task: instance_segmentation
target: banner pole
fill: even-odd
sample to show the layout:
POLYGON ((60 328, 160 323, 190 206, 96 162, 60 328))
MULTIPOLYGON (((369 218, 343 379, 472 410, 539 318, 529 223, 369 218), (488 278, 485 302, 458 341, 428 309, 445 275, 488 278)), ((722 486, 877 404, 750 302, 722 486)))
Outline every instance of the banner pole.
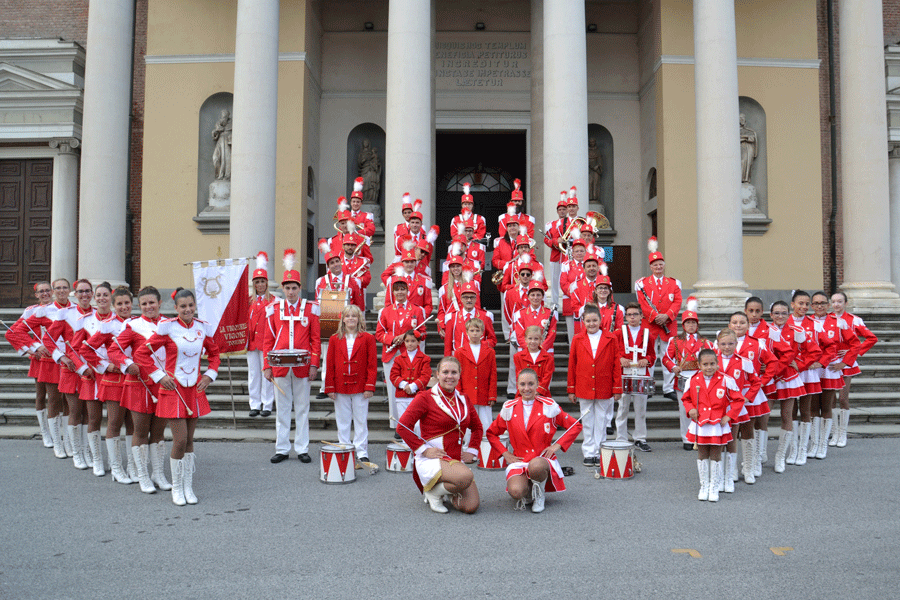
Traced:
POLYGON ((233 417, 233 426, 236 431, 236 416, 234 400, 233 378, 233 374, 231 362, 231 357, 230 353, 227 357, 229 373, 229 386, 230 390, 231 402, 233 417))

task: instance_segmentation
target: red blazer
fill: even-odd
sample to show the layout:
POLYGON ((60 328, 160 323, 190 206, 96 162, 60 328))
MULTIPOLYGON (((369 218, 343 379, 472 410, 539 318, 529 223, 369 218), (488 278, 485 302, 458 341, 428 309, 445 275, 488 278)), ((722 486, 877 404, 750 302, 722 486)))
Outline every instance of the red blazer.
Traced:
POLYGON ((571 295, 574 290, 573 286, 577 280, 584 276, 583 264, 574 259, 569 260, 565 260, 561 263, 560 286, 560 291, 562 299, 562 312, 563 316, 574 316, 571 295))
POLYGON ((350 357, 347 353, 347 344, 345 338, 339 338, 336 334, 331 336, 328 344, 326 376, 324 388, 324 393, 353 394, 359 394, 367 391, 374 392, 377 375, 377 353, 375 336, 365 331, 360 331, 355 339, 350 357))
POLYGON ((878 338, 866 326, 862 318, 850 313, 845 312, 839 317, 835 317, 844 320, 856 335, 864 340, 859 348, 857 357, 865 354, 869 350, 878 342, 878 338))
POLYGON ((716 372, 711 379, 708 386, 702 372, 697 372, 691 379, 682 399, 686 415, 693 407, 699 411, 698 424, 717 423, 726 415, 733 421, 740 413, 744 403, 743 398, 734 380, 720 372, 716 372))
POLYGON ((491 264, 495 271, 501 271, 505 265, 513 259, 516 255, 515 240, 510 241, 503 237, 499 237, 494 240, 494 245, 491 264))
POLYGON ((374 214, 360 210, 356 211, 350 210, 351 218, 357 226, 356 231, 366 237, 370 238, 374 235, 376 228, 374 221, 374 214))
POLYGON ((458 389, 470 399, 475 405, 491 405, 497 400, 497 370, 495 353, 492 347, 482 341, 477 364, 472 352, 470 343, 466 340, 462 346, 455 351, 454 355, 461 363, 461 374, 458 389))
POLYGON ((852 366, 857 359, 861 345, 859 338, 845 320, 838 318, 831 312, 821 321, 823 328, 823 335, 819 338, 823 341, 820 345, 825 353, 823 366, 826 366, 837 359, 840 351, 846 351, 841 360, 846 366, 852 366))
POLYGON ((468 451, 477 456, 483 433, 482 425, 471 401, 457 390, 454 399, 449 402, 449 412, 442 409, 437 400, 442 400, 436 384, 434 387, 418 392, 399 420, 396 431, 410 448, 416 451, 428 441, 441 438, 443 450, 451 459, 460 460, 466 430, 471 431, 468 451), (421 437, 414 433, 417 422, 420 427, 421 437))
POLYGON ((563 223, 568 223, 568 219, 558 219, 547 223, 546 222, 544 230, 545 232, 543 240, 546 246, 550 248, 551 252, 549 260, 551 262, 561 263, 564 259, 563 253, 559 250, 559 239, 565 230, 563 223))
POLYGON ((382 344, 382 363, 389 363, 397 353, 404 351, 404 347, 401 342, 395 349, 390 349, 393 339, 398 336, 402 335, 408 330, 413 329, 417 338, 424 341, 426 334, 426 327, 418 327, 425 319, 422 309, 407 302, 401 309, 398 305, 386 304, 379 314, 375 335, 377 341, 382 344))
MULTIPOLYGON (((341 253, 342 269, 342 273, 352 275, 359 282, 361 302, 356 304, 364 311, 365 309, 365 296, 364 292, 371 282, 372 278, 370 267, 372 263, 371 256, 367 257, 362 252, 354 258, 349 258, 343 253, 341 253)), ((369 247, 364 245, 363 250, 369 247)))
POLYGON ((595 359, 587 332, 574 336, 570 349, 568 371, 567 393, 574 394, 578 398, 590 400, 607 399, 622 393, 622 371, 618 362, 620 351, 618 340, 613 334, 601 330, 602 334, 595 359))
POLYGON ((563 451, 567 451, 582 430, 582 424, 561 409, 559 405, 551 398, 538 396, 535 400, 528 422, 525 424, 522 398, 518 396, 513 400, 505 402, 498 417, 489 427, 486 434, 493 450, 499 454, 507 450, 498 437, 503 433, 509 430, 509 439, 513 454, 527 462, 543 453, 552 443, 558 429, 565 430, 571 427, 558 441, 563 451))
POLYGON ((395 398, 413 398, 399 385, 403 383, 413 383, 417 386, 416 393, 426 388, 431 376, 430 358, 418 349, 411 362, 405 348, 397 354, 390 373, 390 382, 396 387, 395 398))
POLYGON ((270 293, 265 296, 251 296, 249 307, 248 334, 247 351, 262 351, 264 348, 266 323, 266 307, 272 302, 274 298, 270 293))
POLYGON ((644 320, 648 323, 652 333, 666 341, 677 334, 677 315, 681 307, 682 300, 681 283, 678 279, 663 276, 661 285, 658 286, 653 275, 637 280, 635 287, 635 291, 638 301, 642 308, 644 320), (654 322, 655 317, 663 313, 668 315, 670 319, 665 327, 661 327, 654 322))
POLYGON ((513 335, 520 349, 527 348, 525 337, 525 330, 530 326, 535 325, 540 327, 547 332, 541 347, 545 352, 553 353, 557 327, 557 312, 541 305, 536 313, 529 303, 514 313, 512 321, 513 335))
POLYGON ((286 349, 307 350, 309 354, 309 364, 292 367, 294 375, 299 378, 308 378, 310 367, 319 367, 321 363, 321 345, 320 340, 319 303, 300 299, 295 309, 291 309, 286 300, 275 301, 267 307, 267 325, 264 356, 264 369, 272 368, 274 377, 286 377, 290 367, 272 367, 268 361, 268 353, 276 349, 286 349), (290 327, 294 331, 292 347, 290 340, 290 327), (297 311, 292 317, 288 311, 297 311))
MULTIPOLYGON (((469 220, 473 220, 475 225, 474 239, 481 239, 485 238, 487 233, 486 226, 486 221, 484 216, 472 213, 469 220)), ((464 222, 463 215, 460 214, 453 217, 451 221, 450 231, 453 236, 459 231, 459 226, 464 222)))
POLYGON ((733 379, 741 393, 742 398, 755 399, 761 386, 760 378, 755 370, 753 361, 742 357, 736 353, 727 360, 722 356, 721 352, 717 351, 719 370, 733 379))
POLYGON ((528 368, 535 370, 538 376, 538 394, 544 396, 550 396, 549 387, 555 368, 554 355, 543 350, 540 351, 536 361, 532 360, 530 352, 526 348, 513 355, 516 380, 523 369, 528 368))
MULTIPOLYGON (((520 212, 517 216, 521 219, 523 218, 526 220, 524 232, 522 231, 520 222, 520 230, 530 238, 534 238, 535 224, 535 217, 520 212)), ((500 237, 506 236, 507 227, 507 223, 510 216, 508 213, 504 212, 498 218, 498 233, 500 237)))
MULTIPOLYGON (((772 380, 777 371, 778 359, 767 347, 766 342, 747 335, 739 343, 734 353, 753 362, 754 367, 754 371, 759 377, 762 386, 768 385, 772 380)), ((752 399, 748 394, 747 398, 752 399)))
MULTIPOLYGON (((444 343, 444 355, 449 356, 467 340, 467 336, 465 330, 465 323, 469 320, 464 313, 464 309, 460 306, 460 311, 455 311, 447 313, 445 317, 444 328, 445 332, 444 343)), ((497 343, 497 338, 494 329, 492 313, 479 308, 473 309, 474 317, 480 318, 484 322, 485 328, 482 341, 491 347, 495 347, 497 343)))
MULTIPOLYGON (((805 316, 799 325, 805 331, 805 339, 798 341, 799 347, 799 351, 795 359, 798 368, 798 372, 808 370, 813 363, 823 360, 823 353, 818 342, 818 330, 812 318, 805 316)), ((793 315, 788 318, 788 325, 798 326, 793 319, 793 315)))
POLYGON ((394 300, 392 290, 393 282, 402 279, 406 279, 408 286, 408 291, 407 302, 414 305, 422 308, 424 317, 428 317, 433 311, 433 307, 432 288, 435 286, 430 278, 414 271, 411 275, 395 276, 391 276, 385 286, 385 305, 394 304, 394 300))

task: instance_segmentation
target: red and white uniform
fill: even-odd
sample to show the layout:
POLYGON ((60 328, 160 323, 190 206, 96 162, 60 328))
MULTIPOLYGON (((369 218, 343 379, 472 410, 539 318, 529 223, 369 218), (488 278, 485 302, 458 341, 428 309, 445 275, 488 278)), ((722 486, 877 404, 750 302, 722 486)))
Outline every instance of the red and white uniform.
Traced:
POLYGON ((767 347, 765 342, 746 335, 738 338, 735 353, 738 357, 752 363, 752 369, 760 382, 755 395, 751 395, 749 391, 745 391, 745 407, 751 418, 760 417, 771 413, 763 387, 774 379, 772 373, 776 371, 778 366, 778 359, 767 347))
MULTIPOLYGON (((850 327, 851 331, 863 339, 858 350, 857 358, 863 355, 867 352, 878 342, 878 338, 867 328, 862 318, 847 312, 843 312, 838 318, 843 319, 850 327)), ((857 360, 850 363, 843 361, 850 366, 843 370, 844 377, 852 377, 861 373, 857 360)))
POLYGON ((588 303, 593 301, 593 295, 596 284, 596 276, 593 280, 589 280, 585 274, 573 282, 567 291, 569 296, 570 306, 574 320, 574 332, 576 335, 582 331, 582 324, 581 319, 584 307, 588 303))
POLYGON ((475 356, 475 350, 467 340, 453 353, 461 365, 461 372, 458 389, 471 400, 475 406, 489 406, 496 402, 497 396, 497 368, 495 354, 493 348, 485 343, 481 343, 477 350, 478 357, 475 356))
POLYGON ((713 349, 713 345, 710 341, 695 334, 682 333, 678 336, 671 338, 668 343, 662 361, 666 368, 671 371, 676 366, 682 367, 681 376, 686 380, 693 376, 697 371, 698 353, 703 349, 713 349), (683 368, 686 363, 693 368, 687 369, 683 368))
POLYGON ((200 319, 194 319, 188 324, 178 318, 160 320, 156 333, 149 338, 145 344, 138 347, 135 353, 135 358, 141 368, 149 372, 152 380, 158 384, 167 374, 175 380, 177 390, 168 390, 159 385, 157 416, 167 419, 195 419, 209 413, 210 409, 205 392, 198 391, 196 387, 204 375, 215 381, 220 362, 218 346, 213 338, 215 328, 200 319), (151 353, 159 349, 165 349, 165 370, 159 368, 159 363, 153 360, 151 353), (208 369, 201 374, 201 355, 208 356, 208 369), (193 414, 188 414, 188 406, 193 414))
POLYGON ((263 296, 254 295, 249 298, 248 336, 247 351, 249 405, 252 410, 272 410, 274 402, 274 385, 263 377, 262 372, 264 365, 263 355, 265 343, 265 333, 267 328, 266 313, 266 307, 273 301, 274 296, 267 294, 263 296))
POLYGON ((77 373, 82 376, 79 391, 79 400, 99 400, 99 385, 96 377, 85 377, 83 373, 92 368, 88 354, 82 350, 84 341, 100 331, 104 321, 111 319, 119 320, 113 313, 102 315, 95 310, 91 314, 83 316, 80 320, 80 328, 75 331, 74 338, 71 342, 71 346, 68 350, 67 354, 77 367, 77 373))
POLYGON ((97 374, 97 400, 120 402, 124 392, 125 376, 109 356, 109 348, 114 345, 120 333, 124 330, 126 321, 114 315, 100 323, 97 331, 77 345, 83 358, 87 361, 97 374))
POLYGON ((379 314, 375 334, 376 340, 382 344, 382 363, 388 363, 394 359, 398 352, 405 351, 402 343, 392 350, 390 347, 395 337, 403 335, 407 330, 414 329, 417 338, 421 340, 425 339, 425 327, 419 327, 425 318, 421 307, 406 303, 400 304, 386 304, 379 314))
POLYGON ((648 323, 652 331, 661 341, 666 342, 677 333, 677 315, 681 307, 682 299, 681 282, 675 278, 667 277, 657 278, 651 275, 637 280, 635 287, 635 291, 638 301, 642 308, 644 320, 648 323), (665 314, 669 316, 669 320, 664 328, 658 325, 653 321, 659 314, 665 314))
POLYGON ((374 392, 377 378, 377 360, 376 341, 374 335, 360 330, 353 341, 352 348, 348 353, 348 344, 346 339, 340 338, 335 334, 330 337, 328 348, 326 379, 324 389, 325 393, 348 394, 360 394, 366 391, 374 392))
MULTIPOLYGON (((742 399, 749 398, 755 398, 760 388, 761 383, 758 376, 754 371, 753 361, 742 357, 735 353, 727 357, 717 351, 718 364, 719 370, 734 380, 741 394, 742 399)), ((736 418, 732 418, 732 425, 749 422, 751 417, 745 402, 736 418)))
POLYGON ((503 270, 504 265, 513 260, 517 254, 516 249, 515 239, 509 239, 505 236, 494 239, 491 263, 493 270, 498 271, 503 270))
POLYGON ((799 352, 795 358, 797 369, 804 384, 806 395, 821 393, 821 385, 818 370, 814 369, 811 365, 822 360, 822 351, 819 345, 820 326, 809 316, 805 316, 799 321, 791 315, 788 322, 803 328, 806 337, 799 344, 799 352))
POLYGON ((430 316, 434 309, 433 303, 432 290, 434 285, 430 278, 414 272, 410 274, 405 273, 399 276, 396 275, 390 278, 385 286, 386 291, 385 296, 385 305, 390 304, 394 304, 393 289, 393 282, 404 279, 407 283, 407 302, 413 305, 421 308, 425 317, 430 316))
MULTIPOLYGON (((446 283, 440 288, 438 296, 439 303, 437 317, 437 329, 442 332, 444 328, 444 321, 448 313, 462 309, 463 305, 461 295, 462 289, 464 284, 458 281, 452 286, 452 293, 446 283)), ((475 308, 480 308, 480 293, 476 293, 475 308)), ((480 290, 480 285, 474 279, 472 283, 476 289, 480 290)))
MULTIPOLYGON (((126 321, 124 327, 113 343, 107 346, 107 351, 112 362, 123 372, 131 365, 137 363, 134 359, 137 349, 145 345, 147 341, 156 333, 160 319, 153 321, 143 316, 130 318, 126 321)), ((129 374, 125 376, 123 393, 119 403, 122 407, 132 411, 147 414, 155 414, 158 408, 151 398, 141 381, 145 383, 153 395, 158 398, 158 385, 148 376, 153 369, 148 369, 137 362, 140 372, 139 377, 129 374)), ((156 358, 155 365, 165 364, 166 357, 164 347, 159 347, 155 352, 156 358)))
POLYGON ((733 422, 742 411, 744 401, 737 384, 732 378, 720 372, 716 372, 711 378, 707 379, 702 372, 698 372, 690 380, 682 399, 685 413, 689 413, 691 409, 697 408, 699 415, 697 420, 691 422, 687 435, 690 444, 694 442, 700 445, 724 445, 732 441, 731 424, 721 425, 722 418, 727 415, 733 422))
POLYGON ((486 223, 484 216, 472 213, 468 219, 464 218, 463 214, 455 215, 451 221, 450 231, 455 233, 455 232, 460 231, 462 224, 468 220, 473 221, 475 226, 474 233, 474 239, 483 239, 487 236, 486 223))
POLYGON ((600 457, 600 445, 606 440, 606 429, 613 417, 613 395, 622 393, 622 374, 618 359, 620 353, 619 344, 615 335, 609 332, 601 330, 594 334, 589 334, 585 331, 574 337, 570 346, 567 380, 567 393, 576 395, 583 420, 584 441, 582 445, 582 453, 585 458, 600 457))
POLYGON ((527 348, 525 337, 525 330, 530 326, 537 326, 547 333, 540 349, 549 353, 553 353, 558 319, 556 312, 542 305, 535 310, 527 300, 526 305, 515 312, 512 318, 512 328, 513 334, 519 348, 527 348))
POLYGON ((775 384, 774 398, 780 401, 790 399, 799 398, 806 394, 805 387, 797 369, 792 366, 800 351, 800 345, 806 338, 805 331, 800 327, 792 325, 790 318, 783 328, 771 327, 769 333, 769 339, 781 348, 780 364, 784 364, 775 378, 775 384))
POLYGON ((620 359, 625 358, 634 363, 646 358, 649 366, 645 368, 631 367, 622 367, 622 371, 626 374, 642 376, 651 376, 652 368, 656 360, 655 347, 655 337, 652 330, 644 325, 644 321, 635 331, 626 324, 616 330, 615 334, 618 345, 619 354, 616 358, 616 366, 621 365, 620 359))
MULTIPOLYGON (((581 424, 561 409, 559 405, 551 398, 538 395, 532 402, 525 402, 520 395, 514 399, 505 402, 498 417, 489 427, 486 435, 494 452, 501 454, 507 450, 499 436, 508 431, 513 454, 523 460, 507 465, 506 474, 507 480, 513 476, 522 475, 529 476, 528 469, 529 461, 542 455, 545 450, 553 444, 557 429, 565 431, 571 427, 558 441, 563 451, 568 451, 582 429, 581 424)), ((555 454, 548 459, 544 458, 550 463, 550 476, 546 479, 545 492, 565 491, 562 469, 555 454)))
POLYGON ((344 274, 336 276, 328 272, 316 280, 315 288, 317 301, 321 301, 322 291, 327 290, 338 291, 349 290, 348 303, 355 305, 361 309, 359 310, 365 311, 365 296, 362 290, 362 283, 360 279, 355 277, 350 277, 344 274))
MULTIPOLYGON (((515 274, 523 260, 517 255, 514 259, 507 263, 503 268, 503 273, 500 284, 497 286, 499 291, 504 293, 515 286, 515 274)), ((533 273, 539 271, 543 271, 543 266, 536 258, 533 250, 528 251, 528 263, 531 267, 533 273)))
MULTIPOLYGON (((523 220, 525 223, 525 229, 522 231, 531 238, 534 238, 535 224, 535 217, 522 213, 518 213, 517 215, 521 228, 523 220)), ((501 237, 506 235, 507 227, 507 222, 510 216, 509 214, 505 212, 498 217, 498 232, 501 237)))
POLYGON ((349 257, 341 251, 342 273, 349 275, 357 274, 352 277, 357 280, 360 291, 359 297, 362 299, 358 302, 354 302, 361 310, 365 311, 365 297, 364 293, 371 282, 372 276, 370 271, 370 267, 372 263, 371 257, 367 258, 361 253, 354 257, 349 257))
POLYGON ((405 348, 396 355, 390 374, 390 382, 396 389, 396 398, 413 398, 418 391, 425 389, 431 376, 430 358, 417 348, 411 357, 405 348), (410 384, 414 387, 412 395, 407 393, 405 384, 410 384))
POLYGON ((460 461, 463 449, 476 457, 483 434, 482 425, 471 401, 457 389, 449 395, 436 385, 418 393, 400 418, 396 430, 406 444, 414 451, 415 457, 413 478, 420 491, 428 491, 437 484, 441 474, 441 464, 451 461, 460 461), (423 456, 424 451, 431 447, 441 449, 447 456, 437 459, 428 459, 423 456), (468 447, 463 447, 466 431, 470 432, 468 447), (417 423, 420 428, 420 436, 414 434, 417 423))
MULTIPOLYGON (((395 257, 401 256, 404 250, 404 243, 410 240, 412 241, 414 246, 423 240, 427 240, 427 232, 423 225, 418 233, 415 234, 408 230, 408 225, 407 228, 401 235, 395 235, 394 242, 395 257)), ((402 224, 397 227, 401 227, 405 224, 402 224)))
MULTIPOLYGON (((476 270, 480 270, 484 268, 486 259, 486 249, 484 245, 479 242, 471 241, 465 248, 464 257, 475 264, 476 270)), ((448 257, 450 256, 450 252, 448 249, 448 257)))
POLYGON ((551 249, 549 261, 556 263, 562 263, 566 258, 564 254, 559 248, 559 244, 560 238, 568 225, 569 221, 568 217, 548 222, 545 226, 544 231, 545 233, 543 238, 545 245, 551 249))
POLYGON ((847 365, 855 364, 861 344, 859 338, 852 330, 845 320, 837 317, 832 312, 821 318, 812 317, 821 328, 819 339, 820 346, 823 352, 820 362, 824 367, 819 370, 820 382, 823 389, 832 390, 842 389, 844 385, 843 373, 844 369, 837 371, 830 370, 827 366, 841 362, 847 365))
POLYGON ((572 286, 577 280, 584 277, 583 263, 573 259, 564 260, 561 266, 560 281, 560 289, 562 300, 562 313, 564 317, 574 316, 572 298, 571 300, 572 286))
MULTIPOLYGON (((477 265, 474 262, 464 258, 463 267, 464 272, 469 271, 473 273, 473 277, 472 282, 479 285, 479 288, 482 280, 482 276, 480 272, 481 266, 477 265)), ((441 285, 446 285, 449 280, 449 268, 447 265, 447 261, 444 261, 442 269, 441 285)))
MULTIPOLYGON (((337 255, 341 256, 343 261, 344 254, 343 247, 343 236, 348 234, 343 234, 339 233, 327 239, 330 250, 337 255)), ((367 244, 363 243, 356 257, 361 257, 367 259, 370 264, 373 262, 371 251, 367 244)), ((344 272, 352 273, 352 271, 346 271, 344 272)))
POLYGON ((308 378, 310 367, 319 367, 321 363, 321 348, 319 318, 320 312, 318 303, 300 299, 296 306, 291 306, 284 298, 270 304, 265 311, 268 326, 266 331, 264 368, 272 368, 274 378, 286 377, 290 370, 296 378, 308 378), (284 350, 306 350, 309 354, 309 363, 303 366, 283 367, 269 365, 268 354, 274 350, 284 350))
POLYGON ((350 212, 350 216, 356 225, 356 232, 368 238, 367 243, 370 244, 371 238, 374 235, 376 228, 374 220, 374 214, 360 210, 355 211, 351 209, 350 212))
POLYGON ((76 331, 83 327, 82 319, 94 313, 94 308, 83 309, 74 303, 70 303, 67 307, 56 311, 53 315, 49 326, 42 337, 42 343, 51 353, 53 359, 59 366, 59 392, 63 394, 79 394, 81 379, 78 373, 70 370, 59 362, 62 357, 67 356, 76 363, 76 367, 82 366, 82 362, 74 352, 70 350, 70 345, 74 341, 76 331))
POLYGON ((524 369, 528 368, 532 369, 537 373, 538 379, 538 395, 550 396, 549 387, 555 368, 555 360, 554 355, 542 350, 536 353, 531 353, 527 348, 514 354, 514 358, 515 376, 517 381, 520 372, 524 369))
POLYGON ((485 327, 482 342, 493 348, 497 345, 497 339, 494 331, 493 314, 477 307, 471 311, 467 311, 461 306, 459 311, 454 311, 446 314, 444 324, 444 356, 450 356, 462 345, 463 341, 468 339, 465 330, 465 324, 471 319, 476 317, 482 320, 485 327))
MULTIPOLYGON (((522 285, 517 285, 506 290, 503 298, 502 315, 506 322, 510 324, 511 330, 515 319, 515 314, 521 309, 529 305, 527 294, 527 287, 522 285)), ((511 340, 515 341, 516 339, 512 331, 508 334, 511 340)))
MULTIPOLYGON (((25 326, 25 320, 43 305, 37 304, 28 307, 24 310, 22 316, 10 327, 4 332, 4 337, 21 357, 32 351, 32 346, 36 341, 25 326)), ((29 358, 29 367, 28 376, 36 379, 39 375, 40 367, 39 359, 32 353, 29 358)))
POLYGON ((779 330, 774 324, 770 325, 761 319, 756 325, 751 325, 747 335, 763 343, 772 354, 778 359, 776 363, 765 365, 765 370, 760 372, 763 382, 762 392, 769 398, 774 398, 776 394, 776 379, 793 359, 793 351, 789 343, 782 339, 779 330))
MULTIPOLYGON (((22 328, 30 337, 40 336, 40 339, 35 339, 31 346, 32 351, 43 345, 46 330, 50 327, 55 318, 57 311, 69 308, 72 304, 61 305, 55 301, 49 304, 38 306, 29 316, 22 321, 22 328)), ((39 382, 55 384, 59 383, 61 368, 52 357, 39 359, 39 370, 37 378, 39 382)), ((53 352, 57 347, 55 343, 45 347, 49 352, 53 352)))

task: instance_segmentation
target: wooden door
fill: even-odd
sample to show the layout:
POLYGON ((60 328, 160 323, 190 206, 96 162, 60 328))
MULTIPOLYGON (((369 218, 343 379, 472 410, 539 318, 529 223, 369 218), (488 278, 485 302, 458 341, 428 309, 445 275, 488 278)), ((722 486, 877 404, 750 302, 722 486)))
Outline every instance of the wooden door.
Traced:
POLYGON ((19 307, 28 305, 34 302, 33 286, 36 282, 50 279, 52 183, 53 159, 36 159, 32 160, 0 160, 0 307, 19 307))

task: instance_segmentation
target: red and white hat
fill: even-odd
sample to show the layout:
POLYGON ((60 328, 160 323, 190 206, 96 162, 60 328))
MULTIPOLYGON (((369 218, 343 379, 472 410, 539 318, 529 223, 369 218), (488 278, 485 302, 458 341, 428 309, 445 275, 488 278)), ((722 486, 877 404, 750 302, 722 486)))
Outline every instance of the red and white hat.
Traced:
POLYGON ((474 203, 473 197, 470 193, 470 188, 471 184, 467 182, 463 184, 463 188, 464 192, 461 198, 461 203, 474 203))
POLYGON ((573 186, 568 190, 567 205, 573 205, 578 206, 577 191, 576 186, 573 186))
POLYGON ((405 210, 407 209, 414 210, 411 196, 408 192, 403 194, 402 199, 402 205, 401 210, 405 210))
POLYGON ((518 259, 518 263, 516 266, 516 271, 520 272, 523 270, 535 271, 535 265, 532 263, 530 254, 524 254, 518 259))
POLYGON ((363 237, 355 232, 351 232, 343 235, 342 240, 342 245, 351 244, 354 246, 360 245, 363 241, 363 237))
POLYGON ((401 262, 411 261, 415 262, 419 261, 415 254, 414 250, 405 250, 401 255, 401 262))
POLYGON ((699 319, 697 311, 698 307, 698 301, 695 297, 691 296, 687 298, 686 305, 686 309, 683 311, 681 319, 682 324, 687 320, 691 319, 696 320, 699 324, 699 319))
POLYGON ((523 194, 521 190, 521 182, 518 178, 514 180, 514 189, 511 193, 511 198, 513 202, 519 202, 523 201, 523 194))
POLYGON ((549 289, 544 278, 543 270, 538 269, 533 272, 533 276, 532 278, 526 287, 526 293, 529 293, 533 290, 537 289, 544 293, 549 289))
POLYGON ((347 200, 344 196, 341 196, 336 199, 337 210, 333 218, 338 221, 350 218, 350 208, 349 204, 347 200))
POLYGON ((463 257, 459 255, 451 255, 446 261, 447 268, 448 267, 455 264, 459 265, 463 265, 463 257))
POLYGON ((605 262, 601 262, 599 266, 600 273, 597 277, 595 284, 595 288, 601 285, 605 285, 609 287, 612 292, 612 286, 610 277, 608 275, 608 266, 605 262))
POLYGON ((557 208, 561 206, 567 206, 568 204, 568 196, 566 191, 562 191, 561 193, 560 191, 560 198, 557 204, 557 208))
POLYGON ((411 215, 409 215, 409 220, 413 219, 414 218, 418 219, 420 222, 423 221, 423 217, 422 213, 415 209, 411 215))
POLYGON ((363 197, 364 179, 361 177, 357 177, 354 181, 354 187, 353 191, 350 198, 357 198, 361 200, 364 198, 363 197))
POLYGON ((473 231, 476 229, 475 224, 473 219, 467 219, 461 222, 464 230, 467 229, 472 229, 473 231))
POLYGON ((289 282, 292 282, 302 286, 300 274, 297 270, 294 269, 296 255, 296 251, 293 249, 285 249, 283 257, 283 265, 285 269, 282 279, 282 285, 289 282))
POLYGON ((527 235, 521 234, 516 237, 516 241, 515 243, 516 247, 523 245, 531 247, 531 238, 527 235))
POLYGON ((418 240, 420 241, 416 244, 416 248, 420 250, 424 253, 429 256, 433 253, 433 245, 426 240, 418 240))
POLYGON ((658 260, 664 260, 663 254, 658 251, 658 241, 655 236, 651 236, 648 240, 648 249, 649 253, 648 260, 649 265, 658 260))
POLYGON ((461 286, 460 295, 468 294, 472 294, 476 295, 478 294, 478 290, 476 286, 473 282, 467 282, 461 286))
POLYGON ((252 274, 251 281, 260 278, 268 280, 268 273, 267 269, 268 265, 268 256, 266 252, 260 251, 256 257, 256 267, 252 274))
POLYGON ((328 251, 324 256, 325 264, 328 265, 332 259, 340 259, 341 255, 336 252, 332 251, 328 251))

